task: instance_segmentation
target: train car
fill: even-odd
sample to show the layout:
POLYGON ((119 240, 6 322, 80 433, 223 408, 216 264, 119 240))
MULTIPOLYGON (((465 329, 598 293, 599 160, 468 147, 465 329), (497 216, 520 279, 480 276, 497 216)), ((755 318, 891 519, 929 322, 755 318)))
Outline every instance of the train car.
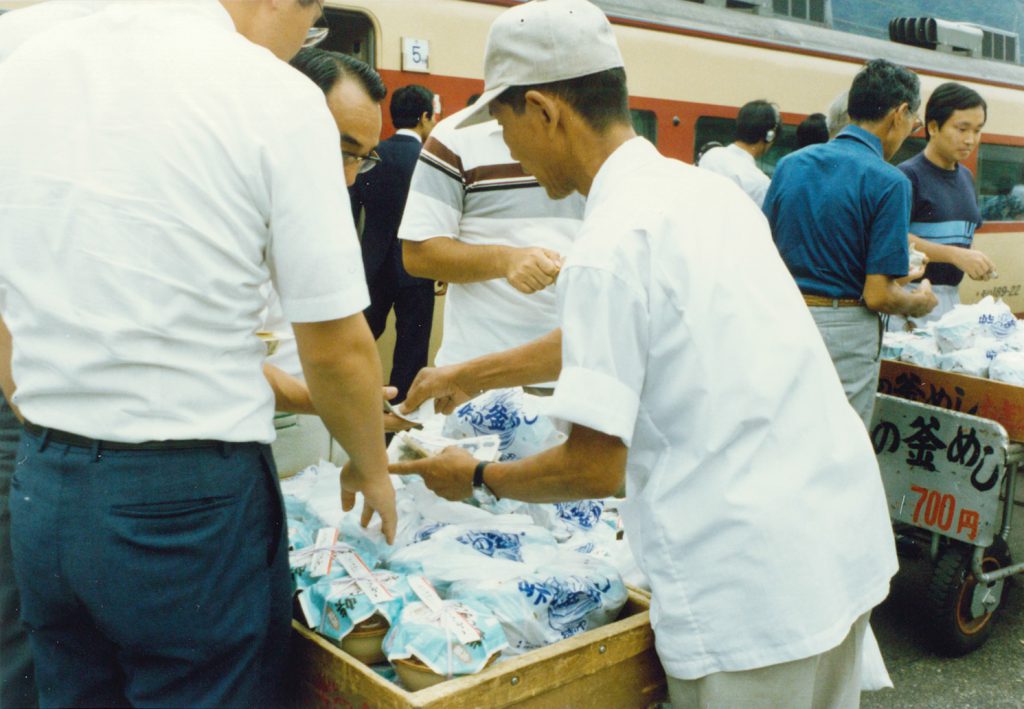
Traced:
MULTIPOLYGON (((1017 185, 1024 194, 1024 66, 945 53, 842 32, 786 19, 754 15, 680 0, 597 0, 613 23, 625 60, 631 93, 631 108, 636 128, 665 154, 692 163, 698 147, 710 140, 730 143, 737 108, 751 99, 766 98, 780 106, 784 124, 782 135, 760 165, 770 175, 778 159, 795 148, 795 127, 807 114, 825 111, 866 60, 880 56, 913 69, 921 77, 923 99, 943 81, 956 80, 975 88, 986 100, 990 109, 981 146, 966 164, 974 172, 982 210, 1017 185)), ((437 93, 444 115, 464 107, 469 96, 482 90, 484 46, 488 29, 497 14, 521 0, 326 0, 324 20, 332 30, 322 47, 352 54, 378 68, 390 90, 411 83, 421 83, 437 93)), ((1016 313, 1024 313, 1024 214, 1011 214, 996 222, 991 214, 975 236, 975 244, 997 263, 999 278, 984 283, 965 279, 960 291, 963 302, 973 302, 988 294, 1003 298, 1016 313)), ((894 161, 900 162, 923 148, 925 140, 921 132, 910 138, 894 161)), ((0 1, 0 9, 31 3, 0 1)), ((440 308, 436 309, 435 346, 440 327, 440 308)), ((381 350, 390 352, 390 343, 383 341, 381 350)), ((385 136, 392 131, 386 119, 385 136)))
MULTIPOLYGON (((673 0, 622 1, 597 0, 614 25, 625 59, 631 92, 631 108, 637 130, 655 143, 663 153, 692 163, 698 147, 710 139, 729 143, 738 107, 751 99, 766 98, 781 106, 784 125, 783 135, 761 164, 770 175, 776 162, 795 147, 795 127, 807 114, 825 111, 866 60, 880 56, 913 69, 921 76, 923 99, 941 82, 955 80, 971 86, 984 96, 990 109, 982 145, 966 164, 977 177, 979 202, 983 209, 1008 185, 1024 184, 1024 66, 949 54, 836 31, 812 25, 673 0)), ((355 54, 378 68, 390 88, 419 82, 439 94, 444 111, 448 114, 464 106, 468 97, 482 89, 483 55, 487 31, 495 16, 518 0, 359 0, 351 2, 327 0, 327 18, 332 30, 325 47, 355 54)), ((989 293, 1004 298, 1016 312, 1024 313, 1024 215, 1014 215, 1017 221, 986 221, 976 236, 976 246, 990 255, 998 265, 999 279, 987 282, 964 281, 961 299, 970 303, 989 293)), ((926 141, 921 133, 909 139, 894 161, 901 161, 922 149, 926 141)))

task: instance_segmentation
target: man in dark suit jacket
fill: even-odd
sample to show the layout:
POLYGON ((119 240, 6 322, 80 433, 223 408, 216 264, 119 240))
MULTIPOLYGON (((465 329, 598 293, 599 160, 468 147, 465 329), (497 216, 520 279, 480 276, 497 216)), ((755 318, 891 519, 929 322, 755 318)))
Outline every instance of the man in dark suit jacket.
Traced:
POLYGON ((360 175, 351 190, 353 209, 358 223, 360 209, 363 213, 362 256, 372 304, 364 311, 375 338, 379 338, 384 330, 389 312, 394 308, 396 316, 396 340, 390 384, 398 388, 398 401, 403 400, 417 372, 427 364, 434 300, 433 281, 410 276, 403 268, 401 248, 397 235, 408 194, 411 178, 423 143, 435 124, 432 92, 420 85, 409 85, 394 91, 390 104, 390 114, 397 133, 377 146, 380 162, 376 169, 360 175))

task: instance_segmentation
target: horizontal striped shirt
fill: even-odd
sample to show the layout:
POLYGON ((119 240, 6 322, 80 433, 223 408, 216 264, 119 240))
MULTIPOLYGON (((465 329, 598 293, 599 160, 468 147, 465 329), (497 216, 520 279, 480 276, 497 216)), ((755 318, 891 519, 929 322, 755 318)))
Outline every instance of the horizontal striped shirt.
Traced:
MULTIPOLYGON (((552 201, 534 177, 526 173, 505 145, 500 126, 494 120, 456 131, 457 114, 439 123, 427 139, 412 179, 410 192, 398 237, 410 241, 424 241, 438 237, 454 238, 467 244, 548 248, 567 258, 581 223, 585 201, 577 193, 564 200, 552 201)), ((446 298, 442 344, 435 361, 439 367, 520 345, 557 328, 556 285, 529 295, 518 291, 502 278, 479 282, 451 284, 446 298)))

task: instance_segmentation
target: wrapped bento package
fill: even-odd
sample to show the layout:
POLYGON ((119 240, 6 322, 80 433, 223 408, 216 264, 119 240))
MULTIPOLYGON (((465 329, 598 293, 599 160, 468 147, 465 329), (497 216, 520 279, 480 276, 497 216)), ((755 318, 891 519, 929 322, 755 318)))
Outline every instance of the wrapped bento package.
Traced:
POLYGON ((610 534, 610 538, 614 538, 614 533, 608 525, 602 524, 601 519, 605 504, 601 499, 586 499, 556 503, 536 503, 528 505, 522 510, 530 515, 537 524, 549 530, 560 543, 567 543, 571 540, 586 543, 586 537, 595 536, 603 538, 606 531, 610 534))
POLYGON ((553 420, 541 412, 541 399, 524 393, 521 388, 490 390, 459 407, 445 419, 443 435, 456 439, 493 434, 500 438, 498 461, 505 461, 522 459, 561 443, 566 439, 566 435, 557 429, 553 420))
POLYGON ((399 550, 388 559, 387 568, 406 574, 421 574, 429 579, 443 594, 451 583, 462 580, 484 578, 507 578, 519 575, 551 560, 558 552, 557 542, 550 532, 533 524, 529 518, 519 515, 509 515, 504 517, 496 516, 484 521, 439 526, 432 530, 428 538, 399 550))
POLYGON ((1024 352, 1008 351, 996 356, 990 363, 989 375, 991 379, 1019 386, 1024 386, 1024 352))
POLYGON ((394 544, 383 551, 383 559, 387 560, 405 547, 428 540, 439 530, 452 524, 470 523, 485 524, 493 518, 492 514, 471 505, 445 500, 428 489, 421 478, 417 476, 408 476, 403 478, 403 484, 396 492, 396 502, 399 518, 394 544))
POLYGON ((298 600, 308 626, 368 664, 383 662, 385 658, 381 649, 382 640, 388 629, 397 619, 405 604, 416 599, 405 577, 388 571, 367 571, 366 573, 329 580, 321 580, 299 593, 298 600))
POLYGON ((438 600, 429 603, 421 600, 408 603, 384 638, 383 648, 388 660, 393 663, 403 684, 413 691, 448 678, 478 673, 497 658, 508 645, 502 626, 494 615, 482 603, 472 600, 438 600))
POLYGON ((934 339, 929 337, 922 336, 918 336, 910 339, 903 343, 903 345, 900 356, 901 361, 906 362, 920 366, 933 368, 936 366, 940 352, 934 339))
POLYGON ((490 609, 501 623, 509 642, 508 654, 517 654, 547 645, 614 621, 627 600, 627 590, 618 571, 606 561, 564 550, 554 563, 542 566, 530 573, 504 580, 486 579, 468 580, 453 584, 447 593, 450 599, 473 600, 490 609))
POLYGON ((373 569, 380 564, 379 546, 366 537, 357 535, 347 536, 341 534, 336 527, 324 527, 317 531, 315 539, 312 545, 296 549, 289 553, 289 563, 293 579, 298 590, 302 590, 322 580, 330 580, 352 575, 349 570, 354 564, 359 568, 373 569))

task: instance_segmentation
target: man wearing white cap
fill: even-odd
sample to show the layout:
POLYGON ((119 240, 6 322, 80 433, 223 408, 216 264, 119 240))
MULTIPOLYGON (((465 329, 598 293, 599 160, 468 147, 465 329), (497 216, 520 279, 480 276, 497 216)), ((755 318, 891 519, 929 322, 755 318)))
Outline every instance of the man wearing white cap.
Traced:
POLYGON ((473 120, 491 114, 500 122, 512 153, 555 198, 579 191, 589 198, 581 235, 560 276, 559 307, 561 330, 515 350, 421 373, 406 405, 434 396, 444 408, 481 389, 559 377, 548 412, 573 424, 567 443, 518 462, 481 464, 451 448, 429 460, 392 465, 392 472, 419 472, 433 490, 450 499, 463 499, 484 485, 500 498, 551 501, 611 495, 626 481, 625 534, 653 589, 651 619, 674 707, 857 707, 859 700, 860 654, 869 611, 886 596, 897 565, 881 481, 869 439, 846 399, 833 366, 796 287, 772 245, 765 219, 734 184, 660 155, 631 129, 623 62, 607 18, 585 0, 536 0, 507 11, 494 24, 486 47, 486 89, 473 120))

